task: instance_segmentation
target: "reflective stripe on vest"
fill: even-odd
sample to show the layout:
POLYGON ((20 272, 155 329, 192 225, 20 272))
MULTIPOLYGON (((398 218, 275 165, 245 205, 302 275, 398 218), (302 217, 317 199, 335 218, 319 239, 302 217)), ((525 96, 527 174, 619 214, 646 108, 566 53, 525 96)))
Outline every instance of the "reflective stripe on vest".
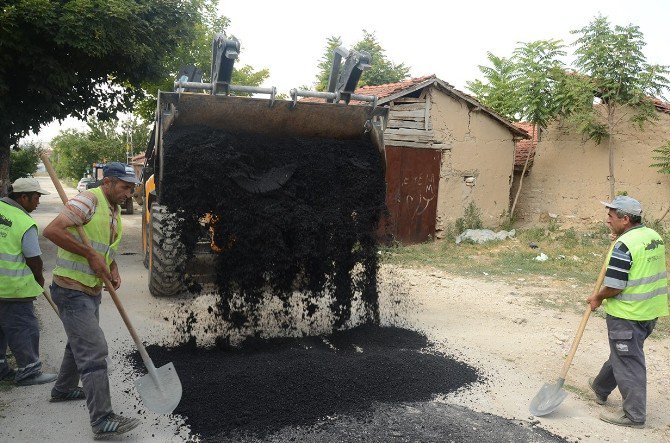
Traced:
POLYGON ((0 201, 0 298, 32 298, 41 294, 43 290, 36 280, 32 271, 28 266, 22 251, 22 243, 23 237, 27 231, 36 225, 34 220, 24 211, 5 201, 0 201))
POLYGON ((84 273, 90 275, 95 275, 95 272, 86 264, 65 259, 66 258, 58 257, 56 261, 56 266, 84 273))
POLYGON ((603 303, 607 313, 615 317, 638 321, 645 321, 668 315, 667 278, 665 251, 665 246, 661 237, 652 229, 641 226, 624 233, 619 239, 629 249, 632 259, 632 263, 627 284, 623 291, 615 297, 607 299, 603 303))
POLYGON ((33 275, 32 272, 29 268, 25 268, 12 270, 0 268, 0 275, 8 276, 13 277, 20 277, 28 275, 33 275))
MULTIPOLYGON (((96 197, 97 201, 95 212, 90 221, 83 226, 84 232, 89 239, 94 250, 105 257, 105 262, 109 266, 114 259, 122 234, 122 228, 120 216, 120 209, 117 205, 117 212, 116 221, 118 229, 116 239, 110 245, 110 222, 111 212, 107 201, 101 188, 97 187, 90 190, 96 197)), ((88 264, 88 260, 84 257, 59 248, 56 267, 52 273, 75 280, 84 285, 91 288, 101 285, 102 281, 93 271, 88 264)), ((80 241, 78 234, 74 228, 67 228, 75 238, 80 241)))
POLYGON ((0 253, 0 260, 12 262, 25 262, 25 260, 22 254, 12 254, 0 253))

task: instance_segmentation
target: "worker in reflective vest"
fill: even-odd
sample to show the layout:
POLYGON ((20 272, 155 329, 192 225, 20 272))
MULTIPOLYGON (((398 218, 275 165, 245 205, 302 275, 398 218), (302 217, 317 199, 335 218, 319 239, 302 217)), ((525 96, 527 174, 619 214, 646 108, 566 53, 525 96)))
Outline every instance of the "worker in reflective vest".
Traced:
POLYGON ((44 236, 58 246, 58 255, 51 288, 51 296, 61 312, 61 317, 68 339, 58 378, 51 392, 51 401, 86 399, 90 421, 95 438, 117 435, 131 430, 139 424, 139 420, 114 414, 112 409, 107 365, 108 347, 104 334, 99 325, 99 307, 101 302, 103 281, 101 277, 106 277, 117 290, 122 281, 114 258, 122 235, 122 226, 119 205, 132 196, 137 179, 133 173, 127 172, 123 164, 114 161, 103 168, 104 177, 99 187, 85 191, 69 200, 62 211, 44 230, 44 236), (91 243, 91 247, 86 246, 77 235, 76 226, 81 226, 91 243))
POLYGON ((602 202, 608 209, 607 221, 613 236, 617 241, 609 255, 607 268, 603 285, 600 291, 586 300, 594 311, 603 303, 605 309, 610 349, 610 355, 595 378, 589 380, 589 386, 595 392, 597 404, 605 404, 609 394, 618 386, 623 399, 623 410, 614 414, 601 414, 599 419, 612 424, 630 427, 643 427, 646 419, 646 367, 643 349, 644 341, 652 333, 658 317, 668 316, 667 275, 664 240, 657 232, 641 224, 642 207, 638 201, 628 196, 616 196, 611 203, 602 202))
POLYGON ((35 178, 19 178, 12 184, 9 196, 0 199, 0 380, 13 379, 16 385, 30 385, 54 382, 56 375, 41 372, 42 365, 39 356, 39 326, 34 310, 33 301, 43 292, 44 280, 42 270, 41 250, 39 245, 37 225, 29 214, 39 206, 40 196, 48 194, 35 178), (12 352, 17 362, 17 370, 10 368, 6 357, 7 346, 12 352))

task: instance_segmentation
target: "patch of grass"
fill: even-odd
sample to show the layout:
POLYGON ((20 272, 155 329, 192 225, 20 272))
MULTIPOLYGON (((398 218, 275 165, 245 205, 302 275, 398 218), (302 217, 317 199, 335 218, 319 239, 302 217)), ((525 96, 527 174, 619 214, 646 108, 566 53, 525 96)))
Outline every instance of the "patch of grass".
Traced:
POLYGON ((432 266, 459 275, 481 275, 485 272, 489 275, 524 277, 535 275, 552 276, 556 278, 585 283, 593 282, 597 275, 604 259, 609 240, 597 236, 581 238, 573 229, 556 236, 550 236, 542 227, 517 231, 517 238, 481 244, 467 243, 456 244, 452 241, 446 240, 402 247, 391 247, 383 250, 383 262, 404 266, 432 266), (534 259, 541 253, 548 254, 549 260, 542 262, 534 259), (531 242, 539 246, 536 250, 529 247, 531 242))

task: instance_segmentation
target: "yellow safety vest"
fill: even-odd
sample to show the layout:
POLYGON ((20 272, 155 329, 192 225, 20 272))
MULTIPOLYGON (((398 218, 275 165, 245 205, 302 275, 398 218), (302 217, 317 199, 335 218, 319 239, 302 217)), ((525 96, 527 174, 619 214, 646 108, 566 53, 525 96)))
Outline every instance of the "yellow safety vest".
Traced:
POLYGON ((37 223, 24 211, 4 202, 0 202, 0 298, 33 298, 42 293, 43 289, 37 282, 22 253, 22 240, 25 233, 37 223))
POLYGON ((626 288, 615 297, 604 300, 603 304, 606 312, 615 317, 631 320, 645 321, 668 315, 667 278, 665 248, 663 240, 657 232, 644 226, 627 231, 618 240, 626 245, 632 255, 632 263, 626 288))
MULTIPOLYGON (((114 259, 122 234, 122 228, 120 214, 120 208, 117 207, 117 222, 118 232, 115 241, 110 243, 110 227, 111 213, 102 189, 98 187, 90 190, 96 196, 98 201, 95 212, 91 220, 83 226, 84 231, 90 241, 93 248, 99 253, 104 256, 108 267, 114 259)), ((73 279, 88 287, 93 287, 101 285, 102 281, 90 267, 86 258, 58 247, 56 267, 52 274, 73 279)), ((75 228, 68 228, 74 237, 80 240, 75 228)))

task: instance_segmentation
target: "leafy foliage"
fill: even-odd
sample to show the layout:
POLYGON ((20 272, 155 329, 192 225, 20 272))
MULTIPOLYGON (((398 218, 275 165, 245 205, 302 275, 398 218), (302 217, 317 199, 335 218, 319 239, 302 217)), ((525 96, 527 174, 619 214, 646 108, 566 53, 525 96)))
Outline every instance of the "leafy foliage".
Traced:
POLYGON ((118 112, 132 109, 134 103, 144 95, 143 82, 156 81, 167 76, 166 60, 181 42, 194 40, 206 0, 113 0, 107 1, 85 0, 5 0, 0 11, 0 195, 6 191, 10 147, 30 131, 38 131, 42 125, 71 116, 83 119, 92 115, 101 120, 109 119, 118 112))
POLYGON ((0 13, 0 133, 6 135, 0 144, 6 147, 31 130, 36 132, 42 124, 70 116, 82 118, 92 114, 101 119, 111 118, 116 112, 130 109, 134 100, 143 95, 141 84, 148 80, 157 80, 166 76, 166 60, 182 40, 193 40, 205 0, 148 0, 140 2, 132 0, 95 1, 67 0, 55 2, 43 0, 5 1, 0 13))
POLYGON ((657 162, 652 164, 649 166, 656 168, 660 173, 670 174, 670 140, 662 146, 653 150, 656 154, 652 159, 657 162))
POLYGON ((474 81, 467 81, 467 88, 485 105, 495 110, 503 116, 511 120, 515 121, 519 120, 521 113, 521 98, 519 92, 517 66, 512 58, 499 57, 487 51, 487 57, 492 66, 479 65, 479 69, 486 80, 486 83, 478 79, 474 81))
POLYGON ((483 225, 481 218, 481 210, 473 203, 475 202, 470 202, 468 206, 465 208, 463 217, 458 218, 454 223, 456 232, 461 233, 468 229, 481 229, 483 225))
POLYGON ((29 142, 19 147, 19 149, 11 151, 9 165, 9 181, 13 182, 18 178, 30 176, 36 172, 38 163, 40 162, 39 156, 42 148, 33 142, 29 142))
POLYGON ((548 122, 556 116, 559 108, 556 99, 556 87, 561 84, 555 80, 563 70, 563 65, 559 58, 566 55, 563 44, 557 40, 541 40, 527 43, 523 43, 514 50, 514 59, 516 66, 518 91, 522 119, 542 128, 546 128, 548 122))
POLYGON ((643 34, 636 25, 620 26, 612 26, 605 16, 598 16, 586 26, 571 33, 580 35, 575 44, 576 66, 584 75, 584 80, 590 87, 592 95, 601 100, 604 111, 605 124, 597 108, 583 109, 575 114, 575 120, 583 123, 579 126, 585 134, 599 143, 606 135, 608 140, 609 162, 610 196, 615 194, 614 156, 612 139, 621 120, 620 116, 622 108, 631 108, 635 111, 629 120, 642 130, 644 123, 658 119, 650 97, 661 97, 670 84, 668 66, 652 65, 647 62, 642 50, 645 45, 643 34))
POLYGON ((55 168, 60 176, 74 179, 78 179, 84 175, 87 170, 91 169, 93 163, 115 161, 126 162, 126 145, 123 134, 119 130, 118 122, 112 121, 89 120, 87 131, 69 130, 62 132, 53 139, 51 144, 53 152, 51 157, 55 168))
MULTIPOLYGON (((371 67, 364 72, 359 82, 359 86, 365 86, 378 85, 402 81, 409 76, 409 67, 403 63, 397 64, 388 59, 383 48, 377 39, 374 33, 363 30, 363 38, 354 45, 354 49, 358 51, 367 51, 371 56, 371 67)), ((329 78, 332 66, 333 50, 337 47, 343 45, 340 37, 332 36, 327 39, 327 43, 323 55, 318 64, 319 71, 316 78, 316 89, 320 91, 327 90, 329 78)))
MULTIPOLYGON (((165 59, 165 74, 157 81, 153 80, 143 82, 142 87, 147 93, 145 97, 137 103, 136 114, 145 120, 152 122, 156 108, 156 98, 158 90, 167 91, 173 91, 174 82, 181 67, 188 64, 193 64, 203 72, 203 81, 211 81, 212 43, 214 36, 218 33, 223 33, 229 25, 229 20, 225 17, 218 14, 217 10, 218 0, 201 0, 201 20, 194 26, 192 39, 182 39, 165 59)), ((252 86, 258 86, 269 77, 269 69, 256 70, 247 64, 234 68, 231 80, 233 84, 252 86)))
POLYGON ((326 47, 320 60, 317 66, 318 70, 315 89, 318 91, 326 91, 328 87, 329 79, 333 63, 333 51, 338 47, 342 45, 341 37, 336 36, 332 36, 327 39, 326 47))

